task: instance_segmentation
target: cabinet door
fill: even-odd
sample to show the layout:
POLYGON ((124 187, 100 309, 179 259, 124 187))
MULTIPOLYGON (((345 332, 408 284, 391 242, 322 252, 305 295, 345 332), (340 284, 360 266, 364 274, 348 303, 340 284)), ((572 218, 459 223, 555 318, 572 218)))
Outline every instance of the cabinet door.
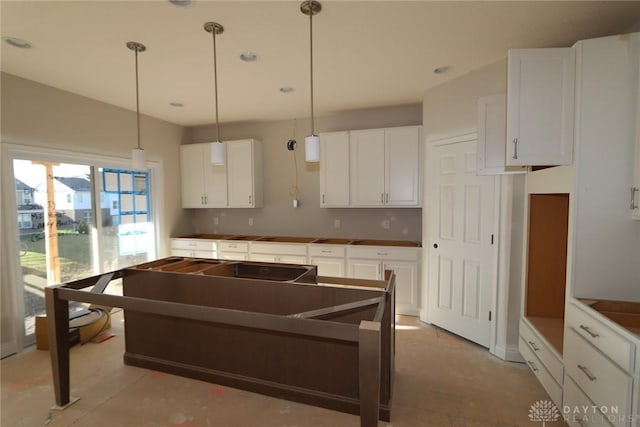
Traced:
POLYGON ((316 265, 318 269, 318 275, 324 276, 339 277, 345 277, 345 262, 344 258, 320 257, 311 257, 309 263, 312 265, 316 265))
POLYGON ((254 170, 252 140, 243 140, 241 141, 233 141, 227 142, 227 174, 228 196, 228 207, 255 207, 254 188, 254 181, 253 168, 254 170))
POLYGON ((572 48, 551 48, 549 49, 511 49, 508 54, 508 83, 506 164, 510 166, 545 165, 571 165, 573 150, 574 101, 575 55, 572 48))
POLYGON ((210 161, 211 157, 211 143, 197 144, 202 146, 202 155, 204 190, 204 207, 226 207, 227 203, 227 165, 212 165, 210 161))
MULTIPOLYGON (((632 192, 632 199, 633 218, 640 221, 640 67, 636 67, 636 71, 637 90, 636 97, 636 130, 635 153, 635 161, 634 180, 632 192)), ((636 33, 632 38, 634 47, 633 49, 632 58, 635 59, 635 64, 640 63, 640 34, 636 33)))
POLYGON ((384 156, 385 148, 385 129, 376 129, 372 130, 350 131, 350 186, 351 206, 365 207, 370 206, 384 206, 385 182, 384 174, 385 162, 384 156))
POLYGON ((478 98, 478 134, 477 157, 477 175, 515 174, 527 173, 524 166, 507 167, 505 163, 506 135, 506 94, 498 94, 478 98))
POLYGON ((321 133, 320 136, 321 149, 320 153, 321 157, 320 166, 320 192, 321 196, 320 207, 349 207, 349 131, 341 132, 321 133))
POLYGON ((381 261, 377 260, 357 259, 348 259, 348 277, 364 279, 377 280, 381 279, 382 275, 381 270, 381 261))
POLYGON ((418 265, 416 262, 396 261, 385 261, 383 265, 383 270, 393 270, 396 276, 396 310, 397 314, 411 315, 415 316, 419 314, 418 285, 418 265))
POLYGON ((420 206, 420 162, 421 158, 420 141, 420 127, 416 126, 385 129, 385 187, 384 204, 388 206, 420 206))
POLYGON ((203 144, 191 144, 180 146, 181 178, 181 186, 182 208, 198 208, 203 207, 204 199, 203 160, 203 144))

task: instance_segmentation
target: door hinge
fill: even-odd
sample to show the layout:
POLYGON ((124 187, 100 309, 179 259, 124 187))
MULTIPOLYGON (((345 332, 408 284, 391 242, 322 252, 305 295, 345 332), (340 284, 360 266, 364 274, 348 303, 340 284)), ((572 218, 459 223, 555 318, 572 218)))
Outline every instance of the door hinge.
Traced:
POLYGON ((492 313, 490 310, 489 313, 488 320, 491 321, 492 319, 492 313))
POLYGON ((491 237, 491 243, 493 246, 494 242, 494 234, 492 234, 491 237))

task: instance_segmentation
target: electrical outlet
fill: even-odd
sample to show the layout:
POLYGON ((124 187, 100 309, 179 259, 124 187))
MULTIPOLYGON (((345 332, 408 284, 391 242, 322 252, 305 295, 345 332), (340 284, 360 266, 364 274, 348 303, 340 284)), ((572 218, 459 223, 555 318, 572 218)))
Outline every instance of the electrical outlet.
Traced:
POLYGON ((217 216, 213 218, 213 221, 214 225, 219 225, 219 216, 218 218, 217 216))
POLYGON ((382 223, 382 227, 385 229, 389 229, 390 227, 390 221, 388 220, 383 220, 382 223))
POLYGON ((248 220, 248 224, 249 226, 253 226, 254 225, 254 221, 253 218, 249 218, 248 220))
POLYGON ((339 228, 341 227, 341 220, 339 219, 334 219, 334 228, 338 229, 339 228))

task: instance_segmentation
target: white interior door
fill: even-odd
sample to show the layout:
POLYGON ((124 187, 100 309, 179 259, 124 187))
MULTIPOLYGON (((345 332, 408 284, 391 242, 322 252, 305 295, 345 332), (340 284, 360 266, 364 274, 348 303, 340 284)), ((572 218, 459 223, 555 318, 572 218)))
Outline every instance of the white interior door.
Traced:
POLYGON ((494 207, 495 176, 476 176, 476 139, 462 142, 437 145, 431 150, 429 174, 429 188, 430 192, 428 235, 429 260, 427 321, 486 347, 490 346, 490 316, 492 291, 495 278, 496 264, 492 242, 494 207))

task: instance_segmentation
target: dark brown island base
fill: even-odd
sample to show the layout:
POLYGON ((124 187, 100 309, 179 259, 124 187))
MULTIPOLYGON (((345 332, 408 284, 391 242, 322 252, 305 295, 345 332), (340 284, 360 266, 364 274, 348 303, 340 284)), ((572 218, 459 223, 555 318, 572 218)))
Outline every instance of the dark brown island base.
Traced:
POLYGON ((389 270, 382 281, 317 276, 316 266, 170 257, 93 277, 45 288, 48 323, 56 405, 61 409, 73 403, 70 393, 68 301, 77 301, 123 308, 125 315, 125 363, 359 415, 362 427, 377 426, 378 420, 390 421, 395 349, 395 276, 389 270), (108 282, 121 278, 123 282, 123 296, 102 294, 108 282))

